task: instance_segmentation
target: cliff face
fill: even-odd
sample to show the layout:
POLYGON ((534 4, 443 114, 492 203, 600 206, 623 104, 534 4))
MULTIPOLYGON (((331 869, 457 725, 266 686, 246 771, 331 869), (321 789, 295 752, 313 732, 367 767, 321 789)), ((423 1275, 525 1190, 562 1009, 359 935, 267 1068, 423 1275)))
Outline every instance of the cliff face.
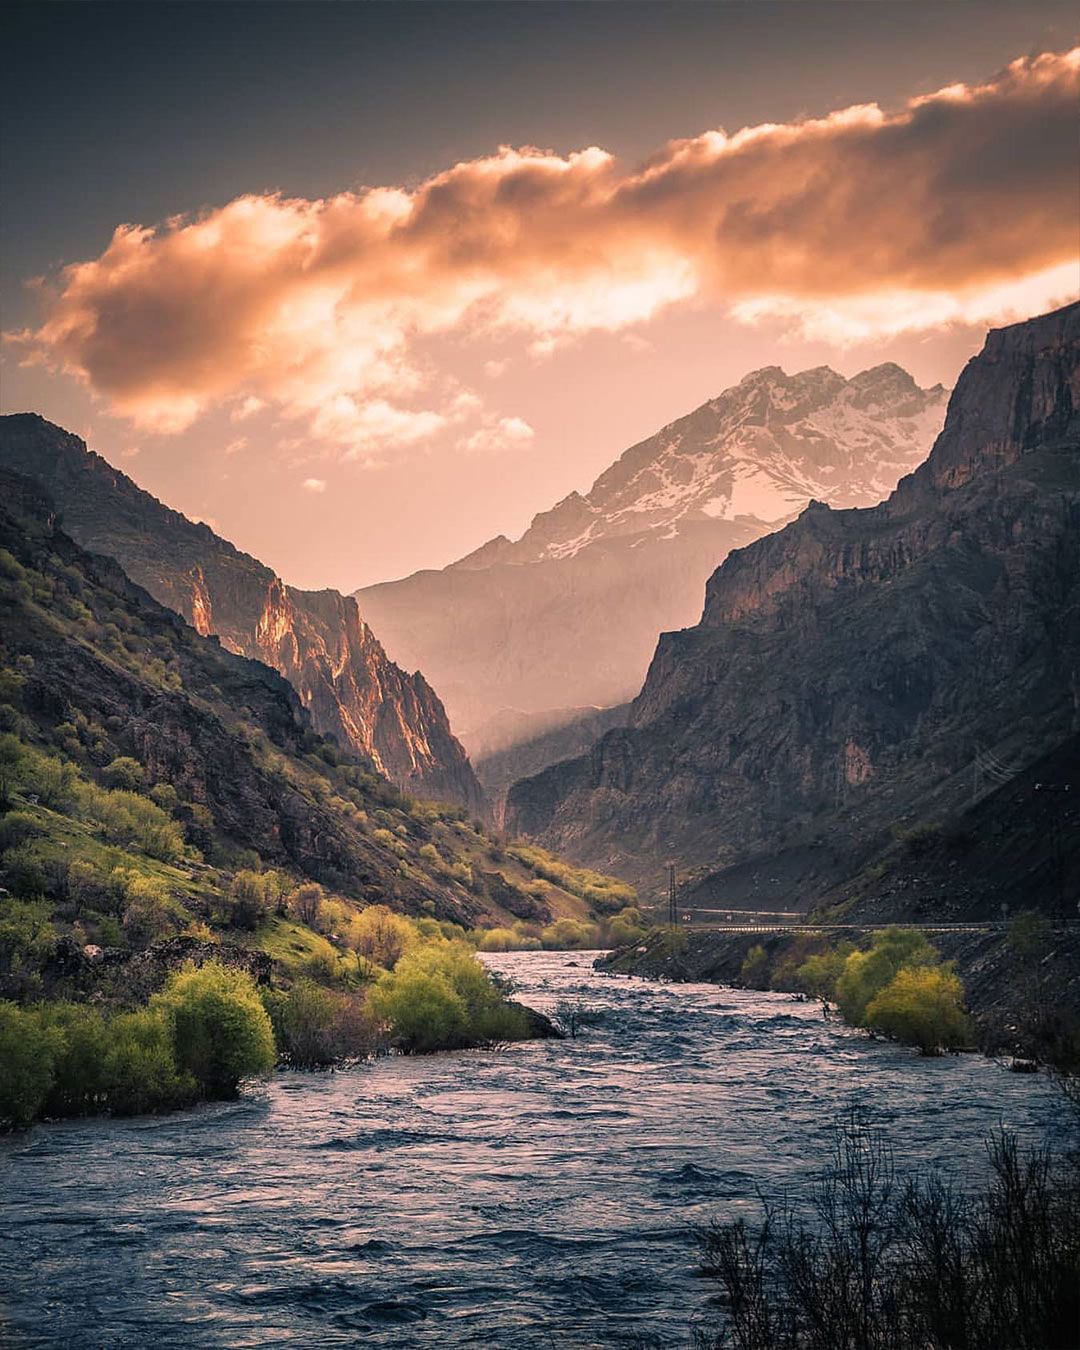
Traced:
POLYGON ((513 786, 507 802, 508 823, 576 857, 639 879, 654 875, 669 853, 706 880, 757 856, 759 873, 784 877, 794 893, 766 897, 790 910, 836 883, 836 867, 850 865, 890 831, 941 817, 971 793, 985 754, 1008 773, 1018 770, 1076 729, 1080 704, 1080 305, 993 333, 962 375, 931 457, 878 508, 834 511, 815 501, 788 527, 730 555, 709 581, 701 624, 662 636, 626 728, 611 731, 586 754, 513 786), (785 873, 780 858, 803 860, 785 873))
POLYGON ((508 708, 535 717, 522 720, 520 741, 532 739, 554 721, 551 710, 593 705, 605 707, 625 702, 639 689, 659 632, 698 621, 704 583, 729 550, 749 543, 817 497, 843 508, 878 503, 926 454, 944 416, 945 390, 923 390, 897 365, 883 365, 846 379, 825 367, 790 375, 775 366, 754 372, 733 387, 625 452, 584 495, 573 493, 534 521, 516 542, 499 537, 442 572, 426 572, 357 593, 395 659, 420 666, 433 677, 474 758, 493 748, 508 708))
POLYGON ((333 591, 303 592, 287 585, 270 570, 201 525, 171 511, 86 447, 80 439, 32 414, 0 418, 0 465, 40 480, 61 510, 65 530, 83 547, 116 559, 132 579, 190 622, 201 635, 215 634, 229 650, 273 666, 293 684, 318 731, 363 754, 399 786, 418 795, 460 801, 476 811, 483 808, 482 792, 462 747, 452 733, 442 703, 420 673, 409 675, 392 662, 360 615, 355 600, 333 591))

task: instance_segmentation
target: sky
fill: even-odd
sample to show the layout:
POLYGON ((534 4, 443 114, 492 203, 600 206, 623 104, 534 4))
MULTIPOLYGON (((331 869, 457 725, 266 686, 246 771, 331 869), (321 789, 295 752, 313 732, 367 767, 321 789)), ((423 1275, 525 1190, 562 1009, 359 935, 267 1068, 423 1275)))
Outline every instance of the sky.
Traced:
POLYGON ((98 3, 7 5, 0 54, 2 410, 39 412, 76 433, 162 500, 211 526, 300 586, 349 589, 451 562, 495 535, 519 536, 534 513, 587 486, 623 450, 765 364, 796 370, 826 363, 845 375, 894 359, 924 384, 951 384, 990 326, 1074 299, 1080 287, 1080 187, 1075 150, 1079 26, 1072 3, 762 0, 721 3, 240 3, 98 3))

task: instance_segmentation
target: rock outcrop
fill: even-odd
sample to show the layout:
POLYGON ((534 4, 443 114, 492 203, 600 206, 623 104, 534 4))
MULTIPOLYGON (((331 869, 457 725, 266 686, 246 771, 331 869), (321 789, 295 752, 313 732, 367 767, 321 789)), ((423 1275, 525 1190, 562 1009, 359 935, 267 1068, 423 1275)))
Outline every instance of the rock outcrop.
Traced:
POLYGON ((318 731, 363 754, 400 787, 417 795, 457 801, 476 811, 483 810, 483 794, 463 748, 452 733, 443 705, 421 673, 408 674, 389 659, 352 599, 331 590, 306 593, 288 585, 261 563, 241 552, 207 528, 167 508, 86 447, 83 441, 31 413, 0 418, 0 465, 40 480, 60 509, 65 530, 83 547, 116 559, 133 580, 190 622, 201 635, 215 634, 230 651, 270 664, 292 683, 318 731))
POLYGON ((674 854, 700 881, 755 857, 764 875, 784 876, 788 894, 769 896, 773 908, 798 908, 836 884, 838 868, 854 868, 893 831, 940 819, 977 789, 985 756, 1007 777, 1066 739, 1080 725, 1080 304, 990 334, 982 353, 968 364, 951 398, 946 423, 927 461, 874 509, 833 510, 816 500, 789 526, 732 554, 709 580, 701 623, 662 635, 627 727, 609 731, 588 753, 515 785, 508 796, 507 823, 570 856, 638 880, 656 876, 665 858, 674 854))
POLYGON ((533 740, 580 706, 613 707, 638 692, 659 632, 697 622, 705 581, 729 550, 749 543, 817 497, 841 508, 878 503, 926 455, 944 417, 945 390, 923 390, 897 365, 882 365, 847 380, 825 367, 789 376, 777 367, 767 367, 623 453, 584 496, 575 492, 536 519, 516 543, 499 537, 448 568, 364 589, 356 595, 395 659, 427 670, 445 699, 451 716, 476 763, 492 746, 514 709, 520 726, 518 741, 533 740))

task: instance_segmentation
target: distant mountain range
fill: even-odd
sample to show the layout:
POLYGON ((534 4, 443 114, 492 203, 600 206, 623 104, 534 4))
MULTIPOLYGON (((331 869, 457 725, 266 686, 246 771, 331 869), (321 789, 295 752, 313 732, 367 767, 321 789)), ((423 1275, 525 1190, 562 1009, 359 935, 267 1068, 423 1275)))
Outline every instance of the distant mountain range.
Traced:
POLYGON ((580 709, 604 709, 628 701, 639 689, 659 633, 698 620, 705 581, 729 550, 745 546, 816 499, 839 507, 872 506, 925 457, 944 416, 946 393, 941 386, 923 390, 897 365, 886 364, 846 379, 825 366, 789 376, 776 366, 756 371, 729 390, 626 451, 583 496, 575 492, 538 517, 518 542, 499 537, 442 571, 428 571, 356 592, 362 608, 397 661, 424 669, 436 684, 480 774, 494 784, 505 778, 505 757, 486 770, 487 758, 580 719, 580 709))
POLYGON ((815 499, 792 524, 730 555, 709 579, 700 623, 662 636, 625 726, 607 731, 587 753, 513 785, 507 800, 507 824, 572 856, 640 881, 656 878, 669 856, 680 861, 690 892, 718 903, 793 909, 825 896, 845 904, 845 884, 906 836, 930 838, 973 799, 1062 745, 1080 729, 1080 304, 990 334, 982 351, 963 371, 930 457, 878 507, 836 510, 815 499))
POLYGON ((32 413, 0 417, 0 467, 29 475, 42 484, 61 512, 65 531, 82 547, 117 560, 128 575, 160 602, 183 616, 201 635, 213 634, 232 652, 265 662, 286 677, 298 693, 317 731, 364 755, 400 787, 419 796, 460 802, 477 812, 483 810, 483 794, 463 748, 452 733, 443 705, 421 673, 409 674, 391 661, 359 611, 355 600, 332 590, 305 592, 288 585, 262 564, 209 530, 165 506, 87 448, 82 440, 32 413))

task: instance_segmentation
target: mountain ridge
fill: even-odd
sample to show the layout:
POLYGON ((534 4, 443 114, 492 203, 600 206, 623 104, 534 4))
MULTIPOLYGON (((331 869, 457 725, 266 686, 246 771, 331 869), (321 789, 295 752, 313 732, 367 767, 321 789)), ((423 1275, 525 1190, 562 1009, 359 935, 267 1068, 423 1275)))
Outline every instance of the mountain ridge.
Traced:
POLYGON ((825 366, 787 376, 778 366, 763 368, 625 451, 584 494, 575 491, 535 518, 517 542, 498 535, 447 568, 361 589, 356 594, 395 658, 430 672, 466 742, 480 754, 507 708, 547 718, 557 708, 613 707, 631 699, 639 688, 659 632, 697 620, 705 581, 730 548, 741 547, 798 511, 811 497, 826 496, 839 506, 875 503, 924 457, 945 410, 943 388, 922 389, 900 367, 885 363, 847 379, 825 366))
POLYGON ((506 804, 509 826, 639 881, 675 852, 695 877, 718 874, 761 851, 805 855, 787 884, 834 885, 821 871, 821 848, 853 863, 888 829, 939 817, 963 798, 976 755, 989 749, 1016 769, 1073 731, 1080 712, 1080 472, 1080 304, 993 333, 957 381, 944 428, 928 459, 875 508, 833 510, 816 501, 784 528, 732 553, 710 577, 699 624, 662 635, 625 727, 610 731, 585 754, 513 785, 506 804))
POLYGON ((214 632, 228 649, 271 665, 294 684, 318 731, 361 753, 402 788, 423 796, 459 801, 478 813, 484 811, 484 795, 462 747, 452 732, 441 701, 421 673, 408 674, 390 660, 353 599, 331 590, 304 592, 287 585, 274 571, 200 522, 194 522, 157 500, 74 436, 35 414, 13 414, 0 419, 0 464, 39 479, 59 505, 67 531, 83 546, 115 558, 130 576, 158 600, 184 617, 203 635, 214 632))

